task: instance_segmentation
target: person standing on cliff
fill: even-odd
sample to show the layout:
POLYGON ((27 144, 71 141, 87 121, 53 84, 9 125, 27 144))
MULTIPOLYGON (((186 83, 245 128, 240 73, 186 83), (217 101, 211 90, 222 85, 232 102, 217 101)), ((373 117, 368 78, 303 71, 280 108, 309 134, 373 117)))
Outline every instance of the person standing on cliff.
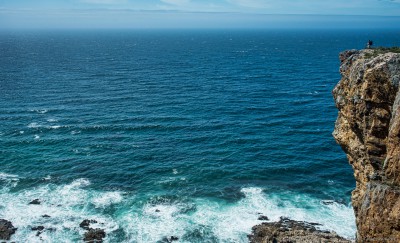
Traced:
POLYGON ((367 45, 367 49, 370 49, 373 44, 373 41, 369 40, 368 39, 367 45))

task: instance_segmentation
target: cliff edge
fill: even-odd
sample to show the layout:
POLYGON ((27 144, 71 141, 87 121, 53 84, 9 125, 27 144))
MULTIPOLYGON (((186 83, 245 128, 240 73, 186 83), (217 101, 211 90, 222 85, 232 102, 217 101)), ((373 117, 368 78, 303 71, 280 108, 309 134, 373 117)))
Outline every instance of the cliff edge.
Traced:
POLYGON ((353 50, 342 52, 339 57, 341 62, 340 71, 342 78, 333 91, 336 106, 339 111, 333 135, 347 155, 349 162, 353 166, 356 182, 356 187, 352 194, 352 203, 356 217, 357 231, 357 242, 400 242, 400 94, 399 90, 400 74, 400 54, 387 51, 368 50, 353 50))

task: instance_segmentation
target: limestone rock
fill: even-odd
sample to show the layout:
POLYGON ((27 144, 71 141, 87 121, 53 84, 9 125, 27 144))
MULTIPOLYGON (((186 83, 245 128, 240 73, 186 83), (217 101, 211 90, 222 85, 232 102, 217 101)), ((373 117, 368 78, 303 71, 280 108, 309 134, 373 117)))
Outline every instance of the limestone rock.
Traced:
POLYGON ((336 106, 339 111, 333 135, 347 155, 349 162, 353 166, 356 183, 356 187, 352 194, 352 204, 355 212, 357 228, 357 242, 400 242, 400 105, 399 79, 400 73, 400 53, 385 53, 374 56, 373 50, 352 50, 341 53, 339 57, 341 62, 340 70, 342 78, 333 91, 336 106))

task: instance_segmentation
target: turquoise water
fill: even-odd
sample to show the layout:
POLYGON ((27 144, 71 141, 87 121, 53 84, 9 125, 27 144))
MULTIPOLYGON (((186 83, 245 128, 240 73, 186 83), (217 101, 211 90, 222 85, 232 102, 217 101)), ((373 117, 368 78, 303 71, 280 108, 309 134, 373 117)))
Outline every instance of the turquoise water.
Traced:
POLYGON ((84 231, 78 225, 84 219, 96 219, 99 227, 106 230, 108 242, 156 242, 173 235, 179 237, 179 242, 245 242, 252 226, 259 223, 258 214, 267 215, 272 222, 281 216, 321 223, 323 229, 331 229, 348 238, 353 238, 355 231, 354 215, 350 206, 350 193, 355 183, 344 153, 331 137, 337 112, 330 92, 340 78, 338 52, 352 48, 363 48, 366 40, 373 39, 376 44, 391 46, 399 43, 399 31, 312 31, 155 31, 72 31, 0 32, 0 188, 0 218, 11 220, 18 230, 11 240, 35 242, 75 242, 81 239, 84 231), (39 225, 55 230, 45 230, 39 237, 30 228, 39 225), (41 199, 41 205, 27 205, 35 198, 41 199), (52 217, 43 218, 44 213, 52 217))

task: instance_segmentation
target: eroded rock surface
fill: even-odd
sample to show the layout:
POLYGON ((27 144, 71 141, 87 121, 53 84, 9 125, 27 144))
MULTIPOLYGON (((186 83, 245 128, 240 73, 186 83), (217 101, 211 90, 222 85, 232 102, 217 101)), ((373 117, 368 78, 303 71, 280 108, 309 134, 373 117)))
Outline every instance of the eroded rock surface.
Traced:
POLYGON ((353 168, 356 181, 356 187, 352 194, 352 204, 356 215, 357 233, 357 242, 400 242, 400 105, 400 94, 399 90, 400 72, 400 53, 386 53, 375 56, 372 50, 351 50, 340 54, 341 65, 340 70, 342 77, 340 81, 333 91, 336 105, 339 111, 333 135, 347 155, 349 161, 353 168))

